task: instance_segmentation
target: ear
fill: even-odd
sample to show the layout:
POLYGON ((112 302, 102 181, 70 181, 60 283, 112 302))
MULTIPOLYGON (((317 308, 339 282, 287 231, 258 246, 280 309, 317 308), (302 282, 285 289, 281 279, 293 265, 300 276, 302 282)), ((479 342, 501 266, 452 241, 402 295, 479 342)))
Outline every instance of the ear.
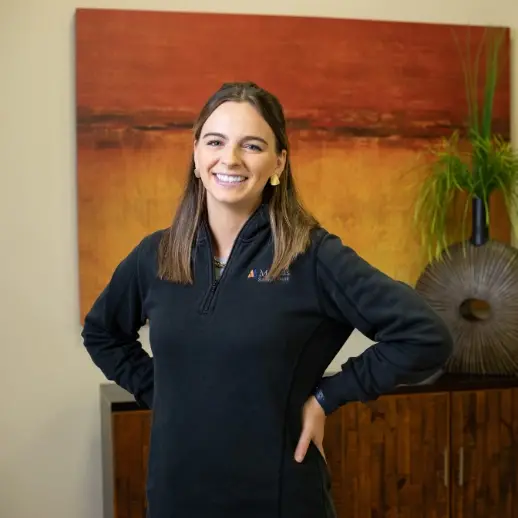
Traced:
POLYGON ((286 150, 282 150, 280 154, 277 155, 277 158, 275 170, 275 174, 276 174, 280 177, 284 170, 286 165, 287 155, 287 154, 286 150))
POLYGON ((198 142, 196 139, 193 144, 193 158, 195 169, 197 169, 197 154, 198 142))

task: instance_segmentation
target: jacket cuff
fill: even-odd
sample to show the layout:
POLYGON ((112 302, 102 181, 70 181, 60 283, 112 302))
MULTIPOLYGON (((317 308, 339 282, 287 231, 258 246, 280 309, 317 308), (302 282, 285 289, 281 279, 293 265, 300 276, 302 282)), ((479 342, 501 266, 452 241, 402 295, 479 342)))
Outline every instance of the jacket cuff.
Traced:
POLYGON ((153 401, 154 391, 153 389, 149 389, 149 390, 142 392, 137 395, 134 396, 137 403, 141 408, 148 409, 152 409, 153 405, 153 401))
POLYGON ((316 388, 314 392, 314 396, 324 411, 326 416, 327 416, 334 412, 340 405, 339 401, 337 399, 334 394, 333 385, 338 381, 334 378, 340 374, 336 374, 336 375, 328 377, 322 379, 320 383, 316 388))
POLYGON ((319 386, 318 386, 313 394, 317 401, 323 409, 326 416, 330 414, 334 410, 332 405, 329 404, 329 400, 326 397, 321 387, 319 386))
POLYGON ((314 392, 314 396, 322 407, 327 417, 341 406, 353 401, 360 401, 366 399, 364 393, 360 394, 359 388, 353 372, 350 360, 342 366, 342 371, 330 376, 323 377, 314 392))

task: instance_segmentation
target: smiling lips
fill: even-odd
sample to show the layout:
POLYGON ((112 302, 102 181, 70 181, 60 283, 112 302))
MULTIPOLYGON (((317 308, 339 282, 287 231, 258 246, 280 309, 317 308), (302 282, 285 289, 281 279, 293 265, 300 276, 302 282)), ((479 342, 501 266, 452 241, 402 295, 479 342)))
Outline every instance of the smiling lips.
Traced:
POLYGON ((247 178, 243 176, 237 175, 231 175, 215 173, 214 174, 219 184, 224 185, 234 185, 243 183, 247 178))

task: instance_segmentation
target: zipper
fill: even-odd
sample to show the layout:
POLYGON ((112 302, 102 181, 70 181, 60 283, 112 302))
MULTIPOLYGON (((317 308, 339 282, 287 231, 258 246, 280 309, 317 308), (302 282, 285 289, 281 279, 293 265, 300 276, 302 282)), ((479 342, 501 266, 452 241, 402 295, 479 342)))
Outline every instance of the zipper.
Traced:
POLYGON ((209 281, 210 279, 210 286, 208 291, 206 294, 199 313, 207 314, 215 294, 219 281, 215 279, 214 266, 212 245, 210 235, 208 237, 208 257, 210 268, 209 281))
POLYGON ((218 287, 224 278, 227 271, 235 249, 237 244, 237 236, 230 253, 227 261, 218 281, 215 278, 212 244, 209 237, 208 248, 209 253, 210 275, 210 286, 201 309, 201 313, 205 314, 209 313, 218 287))
POLYGON ((218 285, 218 281, 213 281, 205 298, 205 300, 203 304, 201 309, 201 313, 204 314, 208 313, 209 308, 213 299, 218 285))
POLYGON ((200 310, 203 315, 209 313, 218 288, 223 280, 224 280, 234 255, 235 255, 235 251, 242 235, 255 218, 256 214, 261 210, 261 204, 254 212, 243 226, 237 235, 222 273, 218 281, 215 279, 212 243, 209 231, 208 234, 208 247, 210 271, 210 286, 200 310))

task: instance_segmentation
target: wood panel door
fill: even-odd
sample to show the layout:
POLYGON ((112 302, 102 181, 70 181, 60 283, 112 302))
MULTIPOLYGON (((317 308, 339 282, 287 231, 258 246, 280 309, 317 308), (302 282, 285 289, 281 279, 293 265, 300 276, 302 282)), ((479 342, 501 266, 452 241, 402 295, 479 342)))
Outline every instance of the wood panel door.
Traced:
POLYGON ((518 518, 518 389, 497 389, 452 393, 452 464, 453 468, 452 501, 452 518, 518 518))
POLYGON ((444 393, 385 396, 367 406, 359 403, 348 404, 329 416, 327 423, 324 444, 332 479, 332 489, 339 518, 447 518, 449 514, 449 393, 444 393))
POLYGON ((114 518, 146 518, 146 481, 151 417, 149 411, 123 411, 112 413, 112 422, 113 474, 114 480, 114 518))

